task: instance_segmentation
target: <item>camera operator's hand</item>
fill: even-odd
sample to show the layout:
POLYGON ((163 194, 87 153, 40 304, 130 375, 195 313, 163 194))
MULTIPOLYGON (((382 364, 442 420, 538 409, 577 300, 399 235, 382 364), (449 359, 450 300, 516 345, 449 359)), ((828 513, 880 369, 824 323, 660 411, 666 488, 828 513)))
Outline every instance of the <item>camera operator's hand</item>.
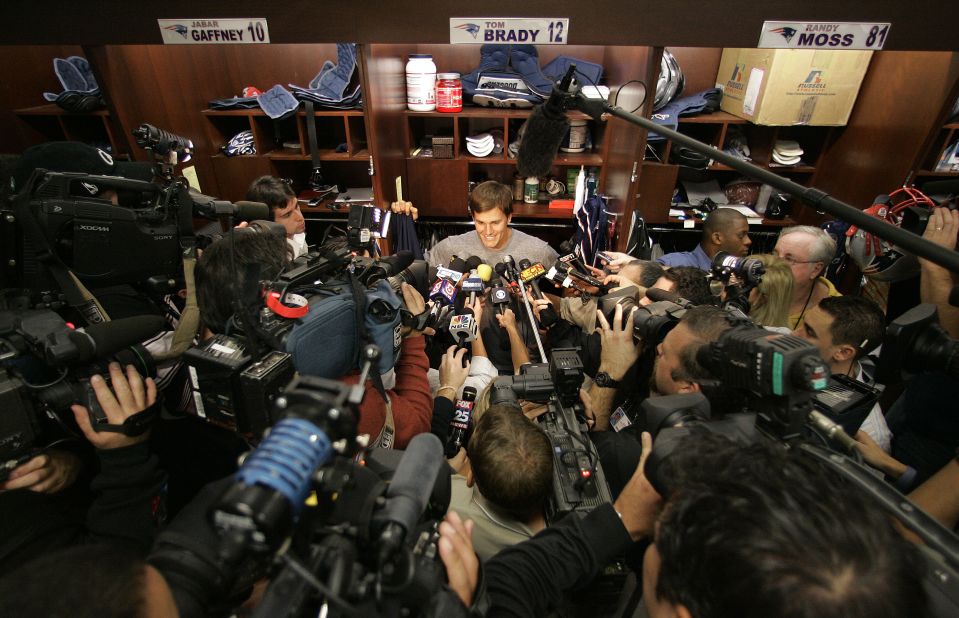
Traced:
POLYGON ((894 479, 898 479, 905 473, 907 466, 887 453, 864 431, 857 431, 855 438, 857 442, 856 448, 868 464, 884 473, 894 479))
POLYGON ((511 308, 506 308, 502 314, 497 313, 495 316, 500 327, 509 330, 516 330, 517 328, 516 318, 514 313, 511 308))
POLYGON ((391 209, 394 214, 403 214, 411 216, 415 222, 418 217, 418 210, 410 201, 396 201, 391 203, 391 209))
POLYGON ((455 511, 450 510, 439 527, 440 538, 438 545, 440 556, 446 570, 449 586, 459 597, 466 607, 471 606, 479 577, 479 561, 476 555, 471 542, 471 536, 473 529, 473 520, 468 520, 464 523, 455 511))
MULTIPOLYGON (((427 310, 427 305, 422 296, 414 287, 405 282, 401 283, 401 292, 405 308, 413 315, 416 316, 427 310)), ((403 337, 412 337, 424 335, 435 335, 435 330, 431 328, 426 328, 422 331, 416 331, 409 327, 403 327, 401 332, 403 337)))
POLYGON ((615 274, 606 274, 602 280, 605 285, 613 284, 617 287, 627 287, 632 286, 637 288, 642 291, 646 289, 637 283, 621 275, 615 274))
POLYGON ((36 456, 12 470, 6 482, 0 483, 0 491, 19 489, 25 489, 39 493, 56 493, 72 485, 82 469, 83 465, 79 457, 70 452, 53 449, 49 449, 44 453, 36 456))
POLYGON ((653 536, 656 522, 662 507, 662 498, 647 479, 644 471, 646 462, 652 449, 652 438, 650 433, 644 431, 641 436, 642 452, 639 463, 633 475, 614 503, 614 508, 620 516, 625 527, 633 540, 653 536))
POLYGON ((597 310, 597 321, 600 326, 601 346, 601 359, 599 370, 604 371, 612 378, 620 381, 639 357, 641 352, 641 345, 636 344, 633 337, 633 328, 635 307, 631 312, 623 324, 622 305, 616 304, 612 327, 608 322, 602 311, 597 310))
POLYGON ((459 474, 465 476, 465 468, 469 460, 467 455, 466 448, 460 447, 455 455, 451 458, 447 459, 449 466, 453 469, 455 474, 459 474))
MULTIPOLYGON (((126 419, 152 406, 156 402, 157 390, 156 385, 152 378, 143 379, 132 365, 127 365, 125 375, 118 363, 112 362, 109 366, 110 378, 112 386, 108 386, 101 376, 95 375, 89 380, 99 403, 110 424, 122 425, 126 419)), ((135 437, 116 432, 96 432, 91 424, 87 407, 75 404, 71 407, 78 425, 89 442, 99 449, 104 450, 126 447, 146 440, 149 436, 149 430, 135 437)))
POLYGON ((609 251, 604 252, 612 258, 612 261, 608 261, 601 259, 601 262, 606 265, 609 271, 613 273, 619 272, 620 268, 636 258, 624 253, 609 251))
POLYGON ((443 355, 438 370, 441 387, 436 394, 448 397, 454 403, 460 389, 469 375, 470 365, 468 360, 463 367, 463 360, 467 348, 458 348, 454 345, 448 348, 447 352, 443 355))

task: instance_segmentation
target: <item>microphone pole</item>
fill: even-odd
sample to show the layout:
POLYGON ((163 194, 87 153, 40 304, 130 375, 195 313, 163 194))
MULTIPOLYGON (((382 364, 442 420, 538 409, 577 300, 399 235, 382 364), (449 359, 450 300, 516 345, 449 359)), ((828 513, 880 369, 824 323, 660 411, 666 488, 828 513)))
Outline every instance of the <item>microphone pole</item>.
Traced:
POLYGON ((548 360, 539 334, 537 322, 530 304, 523 281, 515 267, 515 263, 511 255, 507 255, 503 258, 509 273, 517 282, 520 289, 520 293, 523 303, 526 308, 530 324, 539 353, 542 362, 548 362, 548 360))
POLYGON ((847 222, 905 249, 919 257, 925 258, 955 273, 959 273, 959 252, 946 249, 927 240, 918 235, 887 223, 839 200, 814 187, 806 187, 701 142, 691 137, 655 123, 651 120, 626 111, 601 99, 590 99, 578 92, 572 99, 572 107, 585 113, 597 121, 602 121, 603 114, 608 114, 662 136, 667 139, 682 145, 801 200, 815 209, 847 222))

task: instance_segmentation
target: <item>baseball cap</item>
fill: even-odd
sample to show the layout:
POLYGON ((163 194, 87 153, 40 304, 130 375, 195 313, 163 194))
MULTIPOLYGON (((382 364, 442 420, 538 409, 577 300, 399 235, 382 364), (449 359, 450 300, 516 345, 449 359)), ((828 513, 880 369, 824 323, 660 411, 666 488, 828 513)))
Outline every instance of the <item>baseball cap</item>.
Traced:
POLYGON ((26 184, 34 170, 41 169, 57 172, 71 172, 123 177, 136 180, 151 181, 154 177, 152 164, 143 162, 115 161, 112 155, 99 148, 80 142, 62 141, 44 143, 27 148, 22 154, 13 175, 14 191, 19 192, 26 184))

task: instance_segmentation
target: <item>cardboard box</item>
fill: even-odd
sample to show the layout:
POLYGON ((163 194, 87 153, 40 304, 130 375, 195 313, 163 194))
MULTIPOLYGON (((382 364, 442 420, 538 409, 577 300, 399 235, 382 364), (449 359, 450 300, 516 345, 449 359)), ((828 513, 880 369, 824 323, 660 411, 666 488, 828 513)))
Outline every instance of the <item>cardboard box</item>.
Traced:
POLYGON ((721 109, 759 125, 787 126, 792 125, 827 126, 842 126, 847 123, 873 51, 766 49, 726 48, 723 53, 715 85, 724 91, 721 109))

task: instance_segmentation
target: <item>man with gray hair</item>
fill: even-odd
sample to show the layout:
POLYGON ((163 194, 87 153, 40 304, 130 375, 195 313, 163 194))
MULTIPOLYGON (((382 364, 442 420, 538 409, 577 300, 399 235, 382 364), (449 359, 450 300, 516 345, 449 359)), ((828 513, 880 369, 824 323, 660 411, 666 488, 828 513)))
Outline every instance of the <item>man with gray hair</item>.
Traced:
POLYGON ((804 316, 809 309, 817 307, 823 298, 842 295, 823 275, 836 253, 836 243, 825 231, 813 226, 793 226, 782 229, 775 247, 773 253, 787 262, 791 269, 794 280, 792 301, 790 307, 788 325, 793 331, 802 325, 804 316))

